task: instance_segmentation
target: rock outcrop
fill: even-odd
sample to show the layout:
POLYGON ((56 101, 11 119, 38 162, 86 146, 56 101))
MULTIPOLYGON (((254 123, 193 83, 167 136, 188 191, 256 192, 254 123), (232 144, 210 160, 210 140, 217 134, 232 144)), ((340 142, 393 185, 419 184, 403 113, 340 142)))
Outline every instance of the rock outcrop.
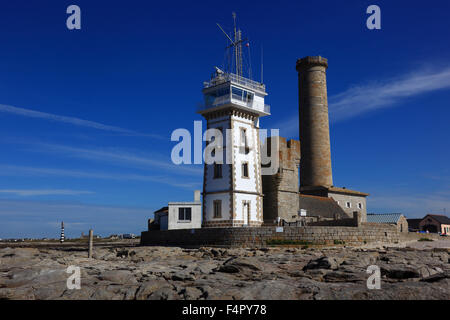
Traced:
POLYGON ((381 248, 376 249, 348 248, 310 249, 276 247, 252 249, 231 249, 213 248, 185 249, 173 247, 130 247, 126 248, 95 248, 94 258, 88 260, 86 252, 67 248, 56 249, 34 248, 0 248, 0 299, 186 299, 190 300, 201 299, 443 299, 450 300, 450 278, 449 249, 439 248, 421 250, 409 248, 381 248), (369 290, 366 285, 369 275, 367 269, 369 265, 379 266, 381 274, 381 289, 369 290), (71 274, 66 272, 68 266, 81 267, 81 289, 67 289, 67 279, 71 274))

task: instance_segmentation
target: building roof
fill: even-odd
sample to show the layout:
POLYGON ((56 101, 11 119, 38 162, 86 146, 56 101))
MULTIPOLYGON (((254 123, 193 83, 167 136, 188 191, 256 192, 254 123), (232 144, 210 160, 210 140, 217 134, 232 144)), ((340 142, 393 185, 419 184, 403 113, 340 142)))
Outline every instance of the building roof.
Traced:
POLYGON ((335 218, 335 215, 338 219, 349 218, 349 216, 337 203, 334 199, 326 197, 321 197, 317 196, 300 194, 299 199, 300 209, 305 209, 307 212, 307 216, 318 216, 328 218, 335 218))
POLYGON ((336 193, 349 195, 366 197, 370 195, 367 193, 362 192, 354 190, 346 189, 345 187, 341 188, 333 186, 329 187, 323 186, 301 186, 299 191, 309 194, 313 193, 317 194, 317 193, 321 194, 330 193, 336 193))
POLYGON ((367 216, 367 222, 377 223, 381 223, 396 224, 399 220, 402 215, 401 213, 394 213, 382 214, 368 213, 367 216))
POLYGON ((338 193, 355 195, 362 196, 366 197, 370 195, 367 193, 362 192, 354 190, 346 189, 345 187, 341 188, 332 186, 332 187, 329 188, 329 192, 333 192, 338 193))
POLYGON ((184 205, 189 206, 196 205, 200 205, 203 203, 200 201, 193 201, 189 202, 185 201, 186 202, 168 202, 169 206, 172 205, 184 205))
POLYGON ((417 218, 413 219, 407 219, 408 225, 410 229, 419 229, 419 223, 424 219, 420 218, 415 219, 417 218))
POLYGON ((166 206, 164 207, 163 207, 160 209, 154 212, 155 214, 158 213, 167 212, 168 211, 168 207, 166 206))
POLYGON ((428 214, 422 219, 422 220, 429 216, 433 218, 441 224, 450 224, 450 217, 449 219, 446 215, 428 214))

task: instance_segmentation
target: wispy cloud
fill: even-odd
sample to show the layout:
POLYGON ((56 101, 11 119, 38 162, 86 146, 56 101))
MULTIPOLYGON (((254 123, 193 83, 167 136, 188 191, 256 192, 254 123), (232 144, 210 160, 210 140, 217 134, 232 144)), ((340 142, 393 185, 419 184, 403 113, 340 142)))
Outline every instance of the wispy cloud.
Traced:
POLYGON ((19 166, 5 165, 0 165, 0 176, 57 176, 77 178, 100 179, 127 181, 132 181, 153 182, 191 190, 199 187, 199 182, 189 182, 184 179, 174 180, 165 176, 154 176, 135 174, 122 174, 99 172, 93 172, 77 170, 73 170, 53 168, 19 166))
POLYGON ((450 88, 450 68, 446 68, 437 72, 433 72, 425 71, 404 75, 400 77, 371 83, 364 85, 357 85, 352 87, 341 93, 334 95, 329 98, 329 108, 332 121, 338 121, 350 118, 368 112, 393 106, 403 101, 404 99, 438 90, 450 88))
POLYGON ((395 195, 389 194, 375 194, 372 196, 368 197, 368 202, 369 212, 371 207, 377 210, 386 210, 383 212, 400 212, 406 214, 408 218, 417 217, 422 217, 428 213, 434 213, 441 214, 445 211, 448 215, 450 211, 450 192, 446 191, 439 192, 426 194, 425 193, 417 194, 399 194, 395 195))
MULTIPOLYGON (((65 222, 64 220, 64 226, 66 229, 70 228, 75 229, 73 228, 78 228, 83 227, 88 225, 88 223, 84 222, 65 222)), ((49 221, 45 224, 53 228, 58 229, 61 227, 61 222, 49 221)))
POLYGON ((21 196, 32 196, 55 195, 79 195, 94 194, 94 192, 88 191, 73 190, 61 189, 43 189, 39 190, 39 189, 35 190, 29 189, 0 189, 0 194, 11 194, 21 196))
POLYGON ((82 148, 56 144, 42 143, 37 143, 32 145, 39 148, 36 150, 43 151, 56 152, 67 156, 104 162, 115 163, 121 163, 127 166, 132 166, 142 168, 154 167, 154 168, 166 170, 174 172, 178 174, 188 174, 200 176, 203 174, 203 169, 198 167, 185 165, 175 165, 169 160, 166 161, 154 159, 158 156, 154 154, 150 155, 137 154, 124 150, 115 148, 111 149, 102 149, 82 148))
POLYGON ((126 233, 133 233, 137 234, 146 228, 148 218, 152 217, 152 213, 158 207, 144 207, 122 206, 100 205, 77 203, 50 201, 40 201, 24 199, 17 200, 5 199, 0 199, 0 238, 17 237, 44 237, 59 238, 61 221, 64 221, 65 227, 65 234, 69 237, 79 237, 81 232, 86 232, 90 229, 94 229, 95 234, 104 235, 126 233))
POLYGON ((64 116, 48 113, 13 106, 0 104, 0 112, 12 114, 31 118, 35 118, 47 120, 57 122, 70 124, 72 125, 90 128, 117 133, 128 135, 139 136, 144 136, 159 139, 169 139, 160 135, 154 134, 145 134, 139 133, 135 131, 122 128, 115 126, 106 125, 101 123, 96 122, 73 117, 64 116))
POLYGON ((271 126, 272 129, 279 129, 280 131, 280 136, 288 138, 297 138, 299 134, 299 121, 298 114, 296 114, 296 115, 288 119, 283 120, 278 122, 271 126))
MULTIPOLYGON (((435 91, 450 88, 450 67, 436 72, 425 71, 403 75, 403 76, 370 83, 363 85, 353 85, 345 91, 329 97, 329 103, 330 121, 336 122, 348 119, 365 113, 374 111, 385 108, 393 107, 408 98, 435 91)), ((271 127, 280 129, 280 135, 287 137, 297 137, 299 128, 298 113, 289 118, 280 121, 271 127)))

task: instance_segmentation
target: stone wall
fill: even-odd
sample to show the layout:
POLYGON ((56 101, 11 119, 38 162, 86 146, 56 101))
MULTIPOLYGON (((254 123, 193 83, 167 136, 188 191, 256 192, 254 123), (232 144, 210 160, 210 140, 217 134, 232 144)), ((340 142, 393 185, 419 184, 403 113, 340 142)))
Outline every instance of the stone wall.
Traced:
POLYGON ((353 218, 333 219, 320 220, 308 223, 307 225, 310 226, 332 226, 336 227, 340 226, 345 227, 355 227, 364 226, 369 227, 371 228, 376 227, 380 224, 369 223, 365 222, 362 221, 362 216, 361 212, 355 211, 353 213, 353 218))
MULTIPOLYGON (((263 192, 264 196, 263 201, 263 211, 264 221, 269 222, 273 221, 278 217, 287 221, 293 221, 298 218, 299 204, 298 194, 300 151, 300 142, 297 140, 291 140, 287 141, 285 137, 274 137, 279 139, 279 169, 277 173, 273 175, 262 175, 263 192)), ((271 146, 271 136, 266 141, 267 146, 271 146)))
POLYGON ((346 213, 352 216, 353 212, 357 210, 361 212, 363 221, 367 221, 366 198, 366 196, 362 196, 355 194, 348 193, 344 193, 329 191, 327 196, 334 199, 346 213), (351 205, 347 207, 347 201, 351 205))
POLYGON ((441 240, 445 237, 438 236, 440 235, 433 233, 428 233, 409 232, 399 232, 401 242, 402 241, 416 241, 424 238, 432 240, 441 240))
POLYGON ((355 220, 352 218, 344 218, 346 219, 332 220, 321 220, 314 222, 312 222, 308 223, 308 226, 342 226, 351 227, 355 226, 355 220))
POLYGON ((399 220, 397 224, 397 228, 399 232, 408 233, 408 223, 406 217, 402 215, 399 220))
POLYGON ((319 226, 293 227, 284 226, 281 233, 280 228, 274 227, 234 228, 208 228, 196 229, 174 230, 152 231, 142 232, 141 237, 141 245, 162 245, 192 247, 203 246, 249 247, 258 247, 265 246, 272 241, 277 240, 282 243, 284 241, 298 241, 298 244, 318 244, 331 245, 335 244, 356 245, 374 242, 386 242, 395 243, 400 240, 400 234, 394 226, 377 224, 369 226, 363 223, 360 227, 323 227, 319 226))

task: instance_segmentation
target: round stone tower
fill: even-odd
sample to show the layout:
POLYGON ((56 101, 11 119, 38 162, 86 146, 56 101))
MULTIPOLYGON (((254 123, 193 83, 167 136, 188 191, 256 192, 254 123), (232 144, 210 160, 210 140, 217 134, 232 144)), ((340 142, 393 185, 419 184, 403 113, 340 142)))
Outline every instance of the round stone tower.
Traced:
POLYGON ((330 144, 329 124, 327 94, 326 79, 326 70, 328 66, 327 59, 319 56, 309 56, 297 60, 296 67, 298 74, 299 96, 299 128, 301 151, 300 172, 300 187, 329 187, 333 185, 332 176, 330 144))

